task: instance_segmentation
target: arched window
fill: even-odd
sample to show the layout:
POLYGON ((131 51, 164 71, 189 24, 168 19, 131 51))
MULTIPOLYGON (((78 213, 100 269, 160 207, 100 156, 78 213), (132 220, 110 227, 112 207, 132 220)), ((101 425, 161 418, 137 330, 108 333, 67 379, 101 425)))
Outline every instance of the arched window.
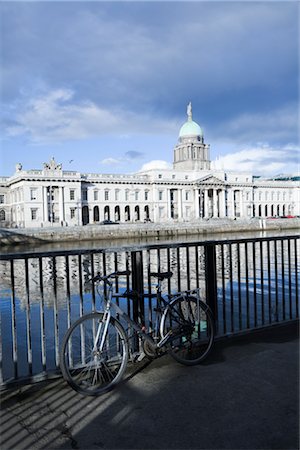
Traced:
POLYGON ((89 222, 89 210, 88 206, 83 206, 82 211, 82 223, 83 225, 87 225, 89 222))
POLYGON ((265 217, 269 216, 268 215, 268 205, 265 205, 265 217))
POLYGON ((144 208, 144 219, 148 221, 150 218, 149 211, 149 207, 147 204, 144 208))
POLYGON ((121 207, 117 206, 115 208, 115 221, 120 221, 120 208, 121 207))
POLYGON ((130 207, 127 205, 125 208, 125 221, 130 221, 130 207))
POLYGON ((104 211, 104 219, 106 220, 110 220, 110 210, 109 206, 105 206, 104 211))
POLYGON ((139 221, 140 219, 140 209, 138 205, 136 205, 135 208, 135 221, 139 221))
POLYGON ((5 221, 6 217, 5 212, 4 210, 0 210, 0 221, 5 221))
POLYGON ((286 205, 283 205, 283 216, 287 215, 286 214, 286 205))
POLYGON ((99 207, 97 206, 95 206, 93 212, 93 218, 94 222, 99 222, 99 207))

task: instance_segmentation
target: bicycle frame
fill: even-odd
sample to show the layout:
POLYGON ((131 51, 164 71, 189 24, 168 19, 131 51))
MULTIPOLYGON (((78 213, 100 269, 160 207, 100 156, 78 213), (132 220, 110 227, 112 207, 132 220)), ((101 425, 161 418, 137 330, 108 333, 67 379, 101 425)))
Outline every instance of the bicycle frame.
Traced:
MULTIPOLYGON (((182 296, 186 296, 190 293, 197 293, 197 299, 199 302, 199 290, 188 291, 177 293, 170 302, 167 302, 161 294, 161 283, 158 281, 156 298, 163 303, 164 309, 160 322, 160 328, 159 328, 161 339, 157 342, 148 334, 144 331, 140 325, 135 322, 116 304, 112 302, 113 287, 111 282, 107 280, 106 284, 108 287, 108 293, 101 296, 106 303, 104 311, 104 320, 100 323, 98 328, 93 351, 97 351, 97 344, 101 331, 103 323, 105 327, 102 337, 99 350, 102 351, 104 345, 109 324, 111 317, 111 308, 133 328, 141 338, 149 342, 151 346, 156 349, 160 349, 172 339, 172 329, 163 337, 163 322, 162 317, 166 314, 168 310, 172 309, 172 303, 182 296)), ((180 337, 177 333, 175 337, 176 338, 180 337)))

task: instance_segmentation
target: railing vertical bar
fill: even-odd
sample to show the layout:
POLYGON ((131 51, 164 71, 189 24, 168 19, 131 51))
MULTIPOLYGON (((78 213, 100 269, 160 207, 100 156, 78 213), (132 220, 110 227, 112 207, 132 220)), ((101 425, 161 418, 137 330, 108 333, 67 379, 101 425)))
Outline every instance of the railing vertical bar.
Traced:
POLYGON ((234 332, 234 304, 233 285, 233 273, 232 254, 232 245, 230 242, 229 247, 229 267, 230 295, 230 312, 231 328, 231 332, 234 332))
POLYGON ((274 243, 274 259, 275 279, 275 321, 278 322, 279 320, 279 305, 278 286, 278 267, 277 248, 277 240, 275 240, 274 243))
POLYGON ((80 301, 79 306, 79 313, 80 317, 84 314, 83 301, 83 289, 82 270, 82 256, 83 255, 79 254, 78 259, 78 271, 79 289, 79 297, 80 301))
MULTIPOLYGON (((92 311, 94 312, 96 309, 96 299, 95 288, 95 284, 93 283, 91 283, 92 302, 92 311)), ((94 270, 94 255, 92 252, 90 256, 90 262, 91 266, 90 270, 91 276, 93 279, 95 275, 94 270)))
POLYGON ((297 251, 298 249, 297 244, 297 240, 295 237, 294 244, 294 251, 295 257, 294 255, 295 263, 295 295, 296 313, 296 318, 300 317, 299 316, 299 304, 298 285, 298 258, 297 251))
POLYGON ((53 265, 53 279, 54 299, 54 329, 55 349, 55 360, 56 366, 58 369, 59 365, 59 339, 58 318, 58 309, 57 288, 57 280, 56 261, 56 257, 52 257, 53 265))
MULTIPOLYGON (((171 271, 171 266, 170 253, 170 249, 171 248, 167 247, 167 271, 171 271)), ((168 292, 170 295, 171 291, 171 280, 170 277, 167 281, 168 285, 168 292)))
POLYGON ((267 244, 267 257, 268 277, 268 314, 269 324, 271 324, 272 320, 272 313, 271 315, 272 307, 272 289, 271 270, 271 263, 270 246, 270 242, 268 239, 267 244))
POLYGON ((158 247, 157 252, 157 271, 160 272, 161 270, 161 257, 160 250, 158 247))
POLYGON ((69 261, 69 257, 67 254, 65 257, 65 265, 66 285, 66 293, 67 299, 66 297, 67 303, 67 327, 69 328, 71 325, 71 298, 70 279, 70 272, 69 261))
POLYGON ((248 257, 248 246, 246 241, 245 243, 245 268, 246 288, 246 327, 249 328, 250 328, 250 308, 249 289, 249 276, 248 257))
POLYGON ((288 275, 289 293, 289 318, 292 319, 292 285, 291 266, 291 248, 290 241, 288 238, 287 242, 288 248, 288 275))
POLYGON ((283 316, 283 320, 285 320, 286 316, 286 310, 285 291, 285 269, 284 250, 284 242, 282 238, 281 240, 281 268, 282 286, 282 304, 283 316))
POLYGON ((266 324, 265 323, 265 321, 264 308, 265 308, 264 303, 264 274, 263 255, 263 241, 260 241, 260 275, 261 293, 261 313, 262 325, 266 324))
POLYGON ((46 371, 46 342, 45 321, 45 313, 44 296, 43 275, 43 261, 42 257, 38 257, 39 265, 39 276, 40 298, 40 319, 41 341, 41 356, 43 371, 46 371))
MULTIPOLYGON (((12 321, 12 342, 13 358, 14 374, 14 378, 17 379, 18 375, 18 362, 17 341, 17 331, 16 310, 15 288, 14 267, 14 260, 11 260, 10 263, 11 288, 11 299, 12 321)), ((1 350, 2 352, 2 348, 1 346, 1 350)), ((1 360, 2 362, 2 357, 1 360)))
POLYGON ((257 327, 257 289, 256 270, 256 249, 255 242, 253 242, 252 245, 252 252, 253 272, 253 291, 254 311, 254 326, 257 327))
MULTIPOLYGON (((125 262, 126 270, 129 271, 130 269, 131 253, 128 251, 126 251, 125 254, 125 262)), ((130 300, 131 299, 127 298, 127 313, 131 318, 131 305, 130 300)), ((127 277, 127 289, 129 292, 129 277, 127 277)))
POLYGON ((223 331, 225 335, 227 331, 226 311, 226 294, 225 275, 225 261, 224 248, 224 244, 221 244, 221 251, 222 277, 222 304, 223 324, 223 331))
POLYGON ((239 326, 240 331, 242 328, 242 309, 241 290, 241 275, 240 256, 240 245, 241 244, 237 243, 237 261, 238 281, 238 306, 239 326))
POLYGON ((27 349, 27 357, 29 372, 30 375, 32 375, 32 353, 31 332, 31 323, 30 302, 29 280, 29 275, 28 260, 29 259, 25 258, 25 274, 26 296, 26 327, 27 349))
POLYGON ((195 245, 195 270, 196 284, 197 290, 199 287, 199 246, 197 245, 195 245))
POLYGON ((148 315, 149 319, 149 328, 151 332, 153 329, 153 319, 152 300, 151 295, 152 291, 151 280, 150 272, 151 274, 150 251, 148 248, 146 251, 145 263, 146 263, 147 270, 146 268, 147 278, 147 290, 149 295, 148 299, 149 311, 148 315))
POLYGON ((181 270, 180 257, 180 249, 181 248, 177 247, 177 289, 180 293, 181 289, 181 279, 180 274, 181 270))
MULTIPOLYGON (((0 314, 0 350, 0 382, 1 386, 4 382, 3 375, 3 365, 4 367, 3 360, 3 350, 2 333, 2 314, 0 314)), ((15 380, 17 378, 17 374, 15 372, 14 376, 15 380)))
POLYGON ((186 249, 186 268, 187 284, 187 289, 189 290, 191 289, 190 274, 190 267, 189 250, 189 246, 187 246, 186 249))

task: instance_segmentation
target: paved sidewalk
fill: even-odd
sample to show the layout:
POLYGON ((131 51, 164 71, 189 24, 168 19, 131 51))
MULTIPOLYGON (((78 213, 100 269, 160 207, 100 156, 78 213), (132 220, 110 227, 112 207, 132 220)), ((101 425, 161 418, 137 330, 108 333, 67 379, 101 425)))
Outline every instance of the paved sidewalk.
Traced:
POLYGON ((179 365, 168 356, 162 357, 143 368, 112 392, 97 398, 86 398, 74 392, 60 379, 8 391, 2 394, 1 441, 1 450, 42 449, 196 449, 247 449, 256 450, 281 449, 299 449, 299 344, 295 329, 275 329, 249 338, 218 344, 212 355, 205 364, 191 368, 179 365))

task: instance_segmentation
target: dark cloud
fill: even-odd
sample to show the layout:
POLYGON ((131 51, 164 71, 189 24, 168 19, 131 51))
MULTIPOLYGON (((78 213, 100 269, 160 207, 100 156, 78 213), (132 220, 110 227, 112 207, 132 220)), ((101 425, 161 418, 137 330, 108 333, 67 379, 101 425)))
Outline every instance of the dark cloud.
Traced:
POLYGON ((2 18, 2 97, 7 120, 14 120, 15 111, 8 107, 23 97, 25 101, 41 93, 60 89, 73 89, 75 102, 90 102, 116 116, 123 114, 152 117, 156 120, 184 121, 186 103, 192 99, 195 118, 210 134, 223 139, 230 138, 242 142, 252 142, 256 139, 266 139, 270 142, 295 142, 298 126, 290 121, 286 124, 278 114, 272 122, 270 118, 274 111, 284 111, 294 105, 298 94, 298 15, 296 2, 81 2, 4 2, 0 5, 2 18))
POLYGON ((135 151, 128 151, 125 153, 125 157, 131 159, 139 159, 144 157, 144 153, 143 152, 135 151))

